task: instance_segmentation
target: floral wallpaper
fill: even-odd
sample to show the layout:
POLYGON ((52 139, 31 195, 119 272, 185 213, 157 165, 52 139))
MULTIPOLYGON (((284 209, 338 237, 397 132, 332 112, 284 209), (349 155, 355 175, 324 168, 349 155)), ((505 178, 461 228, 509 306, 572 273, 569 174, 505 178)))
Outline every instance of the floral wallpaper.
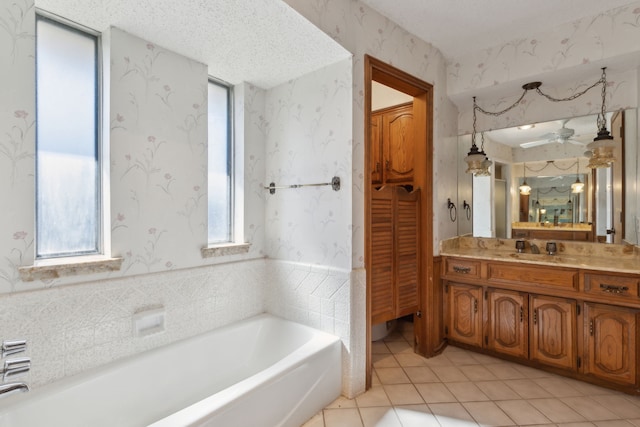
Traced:
POLYGON ((433 196, 434 200, 433 247, 437 254, 439 241, 456 235, 456 224, 450 221, 446 207, 448 198, 455 197, 457 189, 456 162, 457 109, 447 96, 446 89, 447 72, 445 59, 437 49, 427 42, 420 39, 359 1, 349 0, 284 0, 291 6, 353 54, 353 128, 352 161, 353 168, 352 229, 353 236, 352 257, 353 268, 361 268, 364 264, 364 186, 367 182, 364 178, 364 55, 368 54, 432 84, 434 88, 434 157, 433 196))
POLYGON ((265 119, 268 124, 265 165, 267 175, 266 182, 278 185, 323 183, 331 182, 333 175, 341 178, 341 187, 338 192, 327 186, 277 190, 272 196, 267 191, 265 216, 266 228, 266 248, 268 257, 347 269, 351 267, 351 164, 351 98, 352 65, 349 59, 321 69, 268 91, 266 97, 265 119))

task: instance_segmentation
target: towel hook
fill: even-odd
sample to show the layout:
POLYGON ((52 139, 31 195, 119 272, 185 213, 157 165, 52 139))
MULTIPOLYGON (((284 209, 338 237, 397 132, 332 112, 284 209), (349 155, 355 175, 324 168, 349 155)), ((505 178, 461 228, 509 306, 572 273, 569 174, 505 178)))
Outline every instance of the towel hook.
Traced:
POLYGON ((457 218, 457 210, 456 205, 452 202, 450 198, 448 198, 447 201, 447 206, 449 211, 450 221, 455 222, 457 218))

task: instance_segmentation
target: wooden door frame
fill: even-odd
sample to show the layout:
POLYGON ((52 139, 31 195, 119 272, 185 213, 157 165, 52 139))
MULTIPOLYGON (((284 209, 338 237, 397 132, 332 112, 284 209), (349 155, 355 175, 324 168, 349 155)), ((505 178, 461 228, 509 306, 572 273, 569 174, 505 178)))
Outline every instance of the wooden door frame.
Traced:
POLYGON ((371 335, 371 259, 371 197, 372 187, 370 182, 371 172, 370 163, 371 159, 370 138, 371 140, 372 80, 414 97, 413 109, 416 139, 414 165, 414 187, 421 189, 421 251, 422 281, 419 285, 419 309, 422 313, 421 318, 415 317, 415 334, 418 352, 426 356, 436 355, 442 345, 442 294, 439 277, 439 262, 434 263, 433 244, 433 86, 426 82, 366 54, 364 60, 365 67, 364 74, 364 147, 365 243, 366 297, 366 389, 370 388, 372 372, 371 335))

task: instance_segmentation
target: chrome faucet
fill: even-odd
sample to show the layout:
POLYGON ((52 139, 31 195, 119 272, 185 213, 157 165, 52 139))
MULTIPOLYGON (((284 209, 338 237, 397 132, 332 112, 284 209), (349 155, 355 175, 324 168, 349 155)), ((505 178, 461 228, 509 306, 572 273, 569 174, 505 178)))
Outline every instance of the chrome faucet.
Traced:
POLYGON ((0 397, 1 397, 6 394, 11 394, 9 393, 20 391, 24 392, 28 392, 29 388, 27 384, 22 382, 14 382, 16 383, 11 383, 1 384, 0 387, 0 397))
POLYGON ((30 358, 26 357, 12 359, 4 361, 4 367, 0 372, 3 376, 3 381, 10 377, 13 376, 28 372, 30 369, 31 362, 30 358))

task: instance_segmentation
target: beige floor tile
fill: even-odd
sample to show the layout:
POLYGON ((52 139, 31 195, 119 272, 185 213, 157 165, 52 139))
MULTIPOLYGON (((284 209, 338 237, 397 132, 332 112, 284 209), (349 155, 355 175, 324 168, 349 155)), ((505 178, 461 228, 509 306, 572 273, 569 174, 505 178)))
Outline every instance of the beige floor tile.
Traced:
POLYGON ((372 354, 387 354, 391 353, 385 342, 381 341, 377 341, 372 343, 372 354))
POLYGON ((389 399, 393 405, 399 405, 420 404, 424 403, 424 401, 413 384, 397 384, 393 385, 387 385, 383 387, 389 399))
POLYGON ((369 408, 360 408, 360 413, 364 426, 365 427, 403 427, 393 407, 371 407, 369 408))
POLYGON ((631 402, 621 395, 599 395, 597 396, 591 396, 591 398, 617 415, 622 418, 640 418, 640 407, 631 402))
POLYGON ((440 427, 439 423, 426 404, 422 404, 420 405, 405 405, 395 406, 396 412, 400 420, 403 427, 440 427))
POLYGON ((578 422, 574 423, 561 423, 555 424, 559 427, 595 427, 595 424, 594 424, 590 422, 578 422))
POLYGON ((625 395, 626 398, 633 403, 638 406, 640 406, 640 396, 625 395))
POLYGON ((469 351, 452 345, 448 345, 442 352, 441 354, 447 355, 451 353, 460 352, 467 352, 469 351))
POLYGON ((454 366, 435 366, 430 367, 442 382, 447 382, 468 381, 468 378, 463 374, 461 370, 454 366))
POLYGON ((611 421, 598 421, 593 423, 598 427, 630 427, 634 424, 632 424, 624 420, 615 420, 611 421))
POLYGON ((452 362, 446 357, 444 355, 441 355, 437 356, 425 359, 424 364, 430 367, 439 366, 453 366, 452 362))
POLYGON ((640 418, 638 419, 634 419, 626 420, 631 423, 635 426, 640 427, 640 418))
POLYGON ((552 422, 539 411, 528 402, 525 400, 508 400, 506 401, 499 401, 495 403, 518 425, 549 424, 552 422))
POLYGON ((552 397, 552 395, 530 379, 519 379, 515 380, 505 380, 504 382, 524 399, 530 399, 552 397))
POLYGON ((527 366, 515 365, 514 367, 526 377, 531 379, 535 378, 539 378, 554 377, 555 375, 551 373, 541 370, 532 368, 527 366))
POLYGON ((402 384, 411 382, 409 378, 405 372, 402 368, 379 368, 374 370, 381 384, 402 384))
POLYGON ((395 330, 382 340, 385 342, 398 341, 405 341, 406 343, 406 339, 401 335, 403 334, 399 331, 395 330))
POLYGON ((408 342, 404 341, 392 341, 385 344, 389 348, 390 352, 395 354, 400 353, 404 353, 415 354, 413 348, 408 342))
POLYGON ((459 368, 468 379, 472 381, 479 381, 496 380, 498 379, 493 373, 483 366, 477 364, 475 365, 458 366, 459 368))
POLYGON ((562 402, 563 402, 572 408, 586 419, 590 421, 611 420, 619 419, 620 417, 608 409, 592 399, 582 396, 584 397, 569 397, 561 398, 562 402))
POLYGON ((541 378, 537 378, 533 379, 535 383, 555 397, 567 397, 582 396, 582 393, 572 386, 561 377, 554 376, 554 377, 541 378))
POLYGON ((460 403, 433 403, 428 405, 442 427, 468 427, 477 425, 473 418, 460 403))
POLYGON ((478 365, 477 361, 470 353, 466 352, 456 352, 445 355, 451 361, 453 365, 457 366, 468 365, 478 365))
POLYGON ((519 396, 502 381, 479 381, 475 382, 476 386, 492 400, 511 400, 519 396))
POLYGON ((455 402, 457 401, 455 397, 444 384, 440 383, 428 383, 424 384, 415 384, 416 388, 427 404, 434 403, 455 402))
POLYGON ((377 369, 378 368, 385 368, 400 367, 400 366, 395 358, 392 354, 373 354, 372 357, 373 367, 377 369))
POLYGON ((483 365, 496 364, 501 362, 501 360, 497 358, 490 356, 478 353, 470 352, 472 356, 478 363, 483 365))
POLYGON ((467 402, 462 404, 475 420, 479 424, 483 426, 507 426, 514 425, 514 422, 493 402, 467 402))
POLYGON ((485 401, 491 400, 472 382, 455 382, 451 383, 444 383, 450 391, 456 398, 460 402, 485 401))
POLYGON ((555 398, 548 398, 544 399, 534 399, 528 400, 531 404, 553 422, 559 423, 585 421, 585 418, 563 402, 555 398))
POLYGON ((364 393, 356 397, 356 402, 358 407, 362 408, 362 407, 385 406, 392 406, 384 390, 383 386, 375 386, 377 387, 372 387, 364 393))
POLYGON ((305 423, 304 423, 302 427, 324 427, 324 418, 322 410, 321 412, 312 417, 312 418, 305 423))
POLYGON ((573 387, 584 395, 590 396, 603 395, 614 395, 618 394, 618 392, 589 383, 568 378, 564 380, 573 387))
POLYGON ((484 366, 495 375, 499 379, 504 380, 519 379, 523 379, 526 377, 514 367, 510 364, 504 363, 496 363, 492 364, 486 365, 484 366))
POLYGON ((362 421, 359 412, 357 408, 348 408, 344 409, 326 409, 323 411, 325 427, 363 427, 362 421))
MULTIPOLYGON (((374 369, 372 373, 372 386, 381 385, 381 382, 379 378, 375 369, 374 369)), ((383 369, 388 369, 386 368, 380 368, 383 369)), ((392 368, 387 368, 390 369, 394 369, 392 368)))
POLYGON ((355 399, 348 399, 344 396, 340 396, 333 402, 326 407, 329 408, 333 408, 331 409, 340 408, 353 408, 357 407, 357 405, 355 399))
POLYGON ((413 353, 396 353, 395 357, 400 365, 400 366, 404 367, 425 366, 425 358, 417 354, 413 353))
POLYGON ((440 380, 437 376, 431 369, 427 367, 422 366, 420 367, 405 367, 404 370, 407 375, 413 384, 432 382, 440 382, 440 380))

